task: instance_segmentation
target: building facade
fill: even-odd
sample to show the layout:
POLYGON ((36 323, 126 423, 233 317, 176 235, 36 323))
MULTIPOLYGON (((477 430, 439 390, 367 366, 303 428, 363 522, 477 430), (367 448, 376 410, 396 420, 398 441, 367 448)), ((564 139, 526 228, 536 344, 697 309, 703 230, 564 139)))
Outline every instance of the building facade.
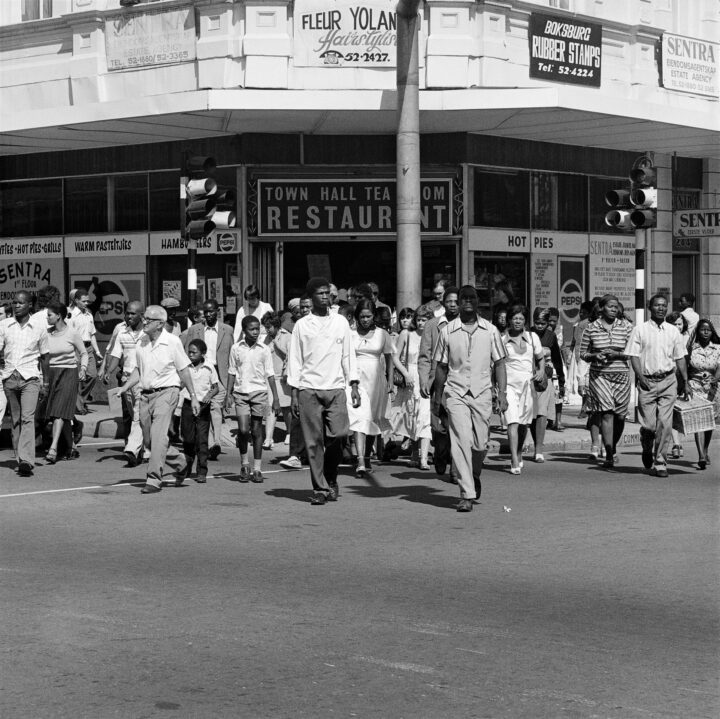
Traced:
MULTIPOLYGON (((396 26, 393 1, 239 0, 10 0, 0 5, 0 296, 5 300, 19 288, 89 286, 101 331, 109 334, 129 298, 157 301, 172 294, 187 304, 187 248, 180 180, 184 152, 215 157, 218 188, 237 190, 238 228, 212 233, 198 242, 199 295, 217 297, 228 315, 234 314, 243 286, 253 283, 275 307, 300 293, 309 275, 327 274, 340 288, 375 279, 386 302, 396 304, 396 26)), ((681 292, 694 292, 701 314, 720 320, 720 106, 718 102, 720 7, 719 0, 430 0, 420 4, 421 254, 425 299, 438 278, 477 286, 485 314, 507 298, 560 309, 563 323, 574 323, 581 299, 612 291, 634 307, 636 243, 645 242, 647 292, 665 292, 675 304, 681 292), (657 169, 657 224, 640 236, 605 224, 605 192, 629 186, 629 171, 639 156, 648 154, 657 169)))

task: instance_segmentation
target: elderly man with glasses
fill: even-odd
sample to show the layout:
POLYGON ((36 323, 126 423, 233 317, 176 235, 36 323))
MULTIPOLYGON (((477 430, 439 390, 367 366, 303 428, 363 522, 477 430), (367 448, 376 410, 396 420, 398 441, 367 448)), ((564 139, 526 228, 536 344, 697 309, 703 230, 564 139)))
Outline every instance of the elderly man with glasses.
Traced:
POLYGON ((145 494, 156 493, 162 489, 163 471, 166 462, 175 472, 176 487, 183 483, 184 475, 184 460, 178 450, 170 446, 168 432, 178 400, 181 385, 187 389, 190 395, 193 414, 199 414, 200 405, 194 390, 192 378, 189 367, 191 363, 183 348, 180 338, 166 331, 167 312, 160 305, 149 305, 146 310, 143 322, 145 335, 136 346, 136 366, 126 381, 116 390, 119 396, 139 383, 141 384, 140 419, 145 445, 150 446, 151 454, 147 472, 146 483, 141 491, 145 494), (171 451, 173 457, 168 456, 171 451))

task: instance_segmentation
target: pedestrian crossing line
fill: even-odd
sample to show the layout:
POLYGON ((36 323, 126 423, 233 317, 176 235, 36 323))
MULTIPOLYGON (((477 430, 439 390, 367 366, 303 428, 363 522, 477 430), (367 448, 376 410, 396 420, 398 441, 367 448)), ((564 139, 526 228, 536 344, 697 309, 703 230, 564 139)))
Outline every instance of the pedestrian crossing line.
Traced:
POLYGON ((99 485, 78 487, 46 490, 40 490, 28 492, 22 492, 0 495, 0 499, 47 494, 67 492, 107 488, 107 486, 119 487, 122 486, 134 486, 130 484, 115 484, 113 485, 99 485))

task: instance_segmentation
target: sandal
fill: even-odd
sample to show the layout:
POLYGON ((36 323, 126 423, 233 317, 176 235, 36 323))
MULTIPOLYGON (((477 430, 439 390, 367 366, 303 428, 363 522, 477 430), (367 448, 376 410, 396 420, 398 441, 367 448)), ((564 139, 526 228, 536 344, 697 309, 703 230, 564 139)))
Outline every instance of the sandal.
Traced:
POLYGON ((49 465, 50 464, 55 464, 57 461, 57 451, 53 449, 49 449, 46 454, 45 458, 49 465))

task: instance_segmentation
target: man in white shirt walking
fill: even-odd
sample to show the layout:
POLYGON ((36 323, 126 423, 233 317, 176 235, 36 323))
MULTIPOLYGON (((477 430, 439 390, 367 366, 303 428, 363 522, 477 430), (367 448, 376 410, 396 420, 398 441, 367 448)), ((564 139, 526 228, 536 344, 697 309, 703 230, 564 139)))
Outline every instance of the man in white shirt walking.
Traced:
POLYGON ((692 337, 695 329, 700 319, 700 316, 697 312, 694 307, 696 300, 695 296, 691 293, 687 292, 680 295, 679 300, 679 305, 681 309, 681 314, 686 318, 688 325, 688 337, 692 337))
POLYGON ((329 282, 324 278, 314 277, 306 285, 306 294, 312 298, 312 312, 298 320, 293 330, 288 357, 288 384, 292 389, 291 411, 294 416, 299 418, 308 454, 313 490, 311 505, 324 505, 328 500, 336 501, 339 495, 337 480, 338 467, 342 458, 342 440, 350 433, 347 409, 346 386, 350 384, 353 407, 360 407, 359 377, 355 352, 348 323, 343 316, 330 312, 329 282))
MULTIPOLYGON (((28 292, 20 291, 15 294, 13 302, 14 317, 0 321, 0 350, 4 351, 4 367, 1 374, 4 392, 8 401, 12 422, 12 439, 18 462, 18 475, 23 476, 32 476, 34 468, 35 448, 35 413, 40 392, 40 362, 45 363, 48 351, 46 323, 44 318, 31 317, 31 297, 28 292)), ((47 366, 44 366, 44 374, 47 375, 47 366)))
POLYGON ((687 350, 684 340, 675 325, 665 322, 668 304, 664 296, 657 294, 649 300, 650 319, 633 329, 624 352, 630 359, 635 374, 638 391, 638 408, 641 424, 642 463, 652 476, 667 477, 667 450, 672 438, 673 409, 678 395, 678 385, 676 371, 680 373, 683 383, 684 397, 689 393, 685 355, 687 350))
POLYGON ((150 447, 151 453, 145 484, 141 491, 146 494, 159 492, 162 488, 163 471, 166 460, 175 470, 176 484, 181 485, 185 478, 184 459, 175 447, 170 447, 168 433, 179 397, 181 383, 189 392, 193 414, 197 415, 200 410, 200 405, 193 386, 192 376, 189 368, 191 363, 184 351, 180 339, 166 330, 167 313, 160 305, 149 305, 146 310, 143 321, 145 334, 136 347, 136 366, 125 383, 116 389, 119 395, 141 383, 140 419, 145 445, 150 447), (170 451, 173 455, 172 459, 168 456, 170 451))

